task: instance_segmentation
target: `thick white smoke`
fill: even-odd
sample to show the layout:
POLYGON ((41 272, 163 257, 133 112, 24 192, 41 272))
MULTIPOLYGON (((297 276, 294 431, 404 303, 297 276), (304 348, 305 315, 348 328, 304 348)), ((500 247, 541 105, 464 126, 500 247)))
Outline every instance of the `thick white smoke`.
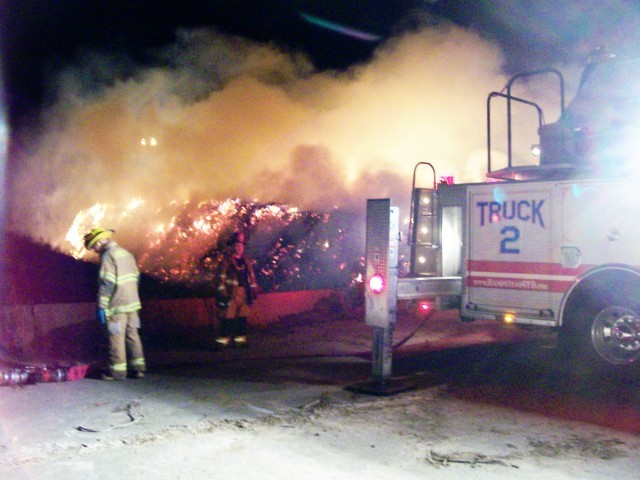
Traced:
MULTIPOLYGON (((274 47, 206 31, 180 32, 175 45, 162 52, 171 67, 142 69, 125 79, 99 83, 102 72, 121 69, 123 64, 103 57, 85 61, 65 71, 58 80, 56 102, 47 113, 43 129, 32 135, 31 148, 23 153, 16 177, 11 179, 11 228, 68 251, 64 238, 77 213, 99 202, 124 205, 133 199, 145 199, 145 218, 136 217, 138 234, 146 222, 151 230, 172 202, 235 198, 251 201, 285 203, 303 209, 323 210, 337 208, 363 211, 367 198, 390 198, 407 213, 414 165, 421 161, 431 162, 440 174, 455 175, 457 181, 482 181, 486 168, 486 100, 488 92, 501 89, 506 80, 500 70, 502 58, 499 48, 472 32, 450 25, 439 25, 393 39, 379 49, 371 61, 344 72, 314 72, 306 59, 285 53, 274 47)), ((112 219, 108 227, 120 229, 119 219, 112 219)), ((430 185, 429 175, 421 184, 430 185)))

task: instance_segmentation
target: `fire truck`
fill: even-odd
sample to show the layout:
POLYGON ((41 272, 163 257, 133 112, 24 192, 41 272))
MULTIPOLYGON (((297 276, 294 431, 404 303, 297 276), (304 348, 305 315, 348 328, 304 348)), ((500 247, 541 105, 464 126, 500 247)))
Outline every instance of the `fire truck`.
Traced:
MULTIPOLYGON (((490 93, 487 99, 487 137, 488 165, 485 183, 454 184, 450 179, 438 179, 433 165, 422 161, 414 169, 408 242, 410 273, 395 280, 396 300, 424 300, 459 309, 461 321, 493 320, 530 328, 544 328, 557 330, 559 344, 593 367, 620 368, 633 366, 640 356, 640 181, 640 157, 633 145, 640 137, 640 59, 624 59, 608 55, 589 61, 573 99, 565 108, 563 76, 556 68, 522 73, 511 78, 502 91, 490 93), (542 76, 557 86, 560 115, 555 123, 546 124, 540 103, 512 94, 513 87, 542 76), (519 164, 512 150, 512 136, 518 124, 513 114, 530 108, 538 122, 535 129, 539 156, 531 164, 519 164), (506 120, 507 151, 499 169, 492 157, 492 119, 498 107, 506 120), (425 168, 434 181, 424 188, 416 186, 416 173, 425 168)), ((373 261, 367 274, 376 276, 376 265, 373 261)))

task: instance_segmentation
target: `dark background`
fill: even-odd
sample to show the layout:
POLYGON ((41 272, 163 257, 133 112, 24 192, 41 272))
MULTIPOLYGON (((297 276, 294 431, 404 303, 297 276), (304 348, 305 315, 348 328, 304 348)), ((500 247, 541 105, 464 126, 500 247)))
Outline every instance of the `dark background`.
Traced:
POLYGON ((635 2, 604 1, 600 2, 567 0, 526 2, 519 0, 324 0, 171 0, 1 0, 1 20, 3 69, 9 117, 14 127, 18 127, 34 115, 47 100, 47 80, 66 65, 88 51, 100 51, 126 55, 138 66, 157 62, 153 49, 173 42, 177 28, 212 27, 222 33, 238 35, 262 42, 274 42, 286 50, 306 53, 318 70, 347 68, 355 63, 366 61, 380 43, 404 31, 445 19, 475 30, 498 42, 506 53, 505 70, 513 72, 583 54, 581 44, 586 41, 595 45, 620 18, 638 10, 635 2), (367 41, 304 21, 302 13, 380 37, 378 41, 367 41))

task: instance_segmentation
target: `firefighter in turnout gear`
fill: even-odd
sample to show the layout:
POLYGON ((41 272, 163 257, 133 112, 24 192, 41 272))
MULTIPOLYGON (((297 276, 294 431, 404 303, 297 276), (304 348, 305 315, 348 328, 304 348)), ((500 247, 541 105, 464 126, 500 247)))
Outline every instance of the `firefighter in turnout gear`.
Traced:
POLYGON ((247 347, 247 323, 251 305, 257 297, 257 284, 253 269, 252 260, 244 254, 246 241, 244 233, 235 232, 230 240, 231 252, 222 260, 217 278, 217 289, 216 293, 219 310, 220 326, 215 346, 220 349, 233 346, 240 348, 247 347))
POLYGON ((139 312, 141 305, 138 289, 139 271, 134 256, 111 239, 114 231, 97 227, 84 236, 84 245, 88 250, 92 250, 100 255, 100 263, 98 283, 98 299, 97 318, 104 327, 108 336, 108 371, 101 376, 105 380, 117 380, 127 378, 144 378, 146 367, 142 344, 139 334, 140 323, 139 312))

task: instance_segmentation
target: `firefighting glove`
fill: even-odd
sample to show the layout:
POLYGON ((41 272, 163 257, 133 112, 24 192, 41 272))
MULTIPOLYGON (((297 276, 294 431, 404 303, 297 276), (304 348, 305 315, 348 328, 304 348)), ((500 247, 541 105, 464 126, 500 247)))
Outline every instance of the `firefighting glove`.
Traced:
POLYGON ((107 322, 106 317, 105 310, 101 308, 97 308, 96 313, 96 317, 98 321, 101 325, 103 325, 107 322))

